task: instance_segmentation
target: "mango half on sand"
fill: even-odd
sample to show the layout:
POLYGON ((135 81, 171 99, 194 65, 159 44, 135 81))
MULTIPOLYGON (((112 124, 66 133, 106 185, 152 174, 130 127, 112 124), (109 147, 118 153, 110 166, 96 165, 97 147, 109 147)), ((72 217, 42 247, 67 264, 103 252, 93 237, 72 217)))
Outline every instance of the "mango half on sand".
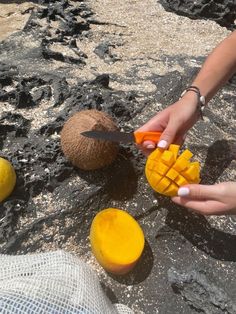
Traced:
POLYGON ((93 220, 90 231, 90 240, 92 251, 100 265, 107 271, 119 275, 129 272, 133 268, 143 252, 145 240, 143 232, 141 228, 134 218, 126 212, 122 210, 114 208, 107 208, 98 213, 93 220))
POLYGON ((200 182, 200 166, 199 162, 191 162, 190 160, 193 155, 190 151, 186 149, 178 156, 180 147, 179 145, 170 144, 168 151, 158 148, 150 154, 147 160, 145 169, 145 173, 148 181, 151 187, 157 192, 164 195, 169 196, 177 196, 178 188, 185 185, 200 182))

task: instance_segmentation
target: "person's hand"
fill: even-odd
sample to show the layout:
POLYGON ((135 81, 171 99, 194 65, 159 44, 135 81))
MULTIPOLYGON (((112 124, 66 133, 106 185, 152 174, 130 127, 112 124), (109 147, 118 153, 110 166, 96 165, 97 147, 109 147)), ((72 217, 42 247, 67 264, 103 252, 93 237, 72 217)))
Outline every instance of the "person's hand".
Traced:
POLYGON ((145 155, 150 154, 152 150, 156 148, 156 146, 163 148, 167 148, 171 143, 182 144, 186 135, 187 131, 195 124, 199 117, 199 113, 197 107, 197 98, 195 93, 191 92, 187 92, 180 100, 173 104, 168 107, 156 115, 145 124, 136 131, 159 131, 163 132, 159 142, 157 144, 151 141, 145 141, 139 146, 142 150, 145 155))
POLYGON ((192 184, 179 188, 178 192, 178 196, 172 198, 172 201, 180 205, 191 209, 196 212, 206 215, 215 215, 232 214, 236 214, 236 182, 226 182, 213 185, 206 185, 192 184))

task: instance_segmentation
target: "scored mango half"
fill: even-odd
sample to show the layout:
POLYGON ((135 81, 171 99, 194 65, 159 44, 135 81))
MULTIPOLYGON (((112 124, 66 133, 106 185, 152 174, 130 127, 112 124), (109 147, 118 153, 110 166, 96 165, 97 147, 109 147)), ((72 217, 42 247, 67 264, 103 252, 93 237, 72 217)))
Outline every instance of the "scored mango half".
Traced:
POLYGON ((198 161, 192 162, 190 160, 193 155, 188 149, 184 150, 180 155, 179 153, 180 145, 171 144, 168 150, 164 150, 160 148, 158 148, 150 154, 147 160, 145 170, 146 177, 151 187, 157 192, 167 196, 176 196, 178 191, 179 187, 189 184, 196 183, 200 183, 200 165, 198 161))

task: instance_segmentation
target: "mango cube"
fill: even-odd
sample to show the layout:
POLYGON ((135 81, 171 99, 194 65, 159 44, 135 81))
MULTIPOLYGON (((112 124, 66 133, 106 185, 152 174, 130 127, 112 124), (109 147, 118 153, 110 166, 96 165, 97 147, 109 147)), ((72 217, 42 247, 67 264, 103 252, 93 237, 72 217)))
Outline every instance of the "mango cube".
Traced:
POLYGON ((149 179, 149 183, 151 187, 155 190, 156 186, 158 186, 158 184, 163 177, 162 175, 161 177, 161 175, 157 173, 153 173, 153 174, 149 179))
POLYGON ((160 161, 158 162, 157 163, 154 169, 156 171, 160 174, 163 175, 167 174, 166 173, 169 169, 169 167, 165 165, 165 164, 160 161))
POLYGON ((193 152, 192 154, 187 148, 179 157, 180 158, 184 158, 188 160, 193 156, 193 152))
POLYGON ((163 151, 163 149, 159 148, 157 148, 156 150, 155 148, 155 152, 154 150, 150 156, 149 156, 151 160, 156 160, 162 155, 163 151))
POLYGON ((197 169, 195 170, 200 170, 200 164, 197 160, 196 162, 192 162, 191 165, 195 165, 193 166, 197 169))
POLYGON ((187 179, 179 174, 176 178, 175 181, 175 183, 179 186, 187 185, 189 182, 186 180, 187 179))
POLYGON ((170 197, 175 196, 176 196, 178 191, 178 187, 179 189, 178 185, 176 185, 173 181, 167 189, 165 189, 164 194, 167 196, 172 196, 170 197))
POLYGON ((179 157, 173 166, 173 170, 174 169, 179 172, 180 172, 188 168, 189 166, 189 161, 187 159, 183 158, 181 158, 179 157))
POLYGON ((187 180, 194 182, 198 180, 199 178, 199 171, 196 165, 195 164, 191 164, 190 167, 181 173, 187 180))
POLYGON ((170 166, 172 166, 175 161, 175 157, 173 153, 173 152, 167 150, 163 152, 161 156, 161 159, 165 165, 170 166))
POLYGON ((173 181, 174 181, 179 174, 178 171, 174 170, 176 169, 171 168, 167 173, 166 176, 173 181))
POLYGON ((166 188, 168 188, 171 183, 171 180, 167 179, 169 178, 163 177, 161 181, 157 184, 157 188, 159 193, 163 192, 166 188))
POLYGON ((175 161, 177 158, 180 146, 179 145, 171 144, 169 147, 169 151, 173 153, 174 155, 175 161))

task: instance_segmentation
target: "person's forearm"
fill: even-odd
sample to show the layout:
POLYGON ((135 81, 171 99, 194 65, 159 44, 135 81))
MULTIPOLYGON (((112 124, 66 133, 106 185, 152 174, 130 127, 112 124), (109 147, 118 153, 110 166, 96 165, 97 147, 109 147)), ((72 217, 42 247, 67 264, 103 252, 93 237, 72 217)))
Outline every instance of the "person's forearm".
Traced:
POLYGON ((194 80, 192 84, 196 86, 200 89, 202 95, 206 96, 206 102, 208 102, 216 93, 231 77, 236 71, 236 30, 231 35, 221 42, 211 53, 206 60, 197 76, 194 80))

